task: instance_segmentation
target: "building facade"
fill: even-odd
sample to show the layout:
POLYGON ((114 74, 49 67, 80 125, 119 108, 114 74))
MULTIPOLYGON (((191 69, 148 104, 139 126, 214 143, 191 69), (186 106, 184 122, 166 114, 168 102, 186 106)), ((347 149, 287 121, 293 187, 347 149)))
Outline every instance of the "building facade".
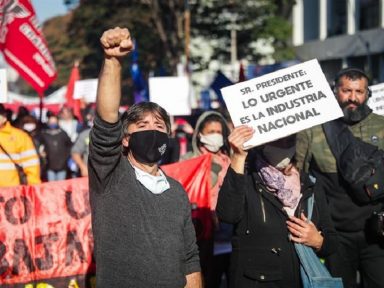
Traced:
POLYGON ((293 31, 293 35, 292 39, 298 60, 305 61, 315 58, 318 59, 327 79, 331 82, 335 74, 342 68, 349 66, 357 67, 366 71, 372 79, 372 84, 384 82, 384 0, 296 0, 292 15, 293 31))

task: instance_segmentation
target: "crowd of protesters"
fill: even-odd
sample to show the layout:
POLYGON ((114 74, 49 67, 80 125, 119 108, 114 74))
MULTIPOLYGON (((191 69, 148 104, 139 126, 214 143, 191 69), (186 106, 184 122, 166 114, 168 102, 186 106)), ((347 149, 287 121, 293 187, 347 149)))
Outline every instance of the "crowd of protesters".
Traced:
MULTIPOLYGON (((28 181, 28 184, 36 184, 49 181, 55 181, 79 177, 84 177, 88 176, 88 169, 87 165, 89 152, 89 136, 95 115, 95 109, 94 105, 90 104, 82 111, 84 121, 80 121, 74 114, 72 109, 64 105, 57 113, 48 110, 41 121, 39 116, 24 106, 20 106, 16 112, 10 109, 6 109, 4 105, 0 103, 0 113, 3 117, 4 127, 12 127, 12 131, 17 131, 27 139, 31 140, 32 149, 36 154, 39 160, 34 169, 36 172, 28 172, 28 164, 23 166, 26 171, 27 175, 34 175, 35 180, 28 181)), ((184 117, 176 117, 171 124, 171 134, 169 147, 159 163, 163 165, 174 163, 200 155, 201 153, 196 153, 196 142, 199 137, 193 126, 198 124, 198 118, 203 112, 196 111, 195 115, 184 117)), ((7 181, 5 180, 0 182, 0 187, 14 186, 20 184, 18 181, 7 181)), ((225 121, 227 125, 231 126, 229 117, 225 117, 218 112, 214 112, 225 121)), ((5 129, 0 134, 0 144, 4 138, 5 129)), ((14 170, 14 165, 9 165, 11 170, 14 170)), ((220 173, 225 175, 226 168, 220 173)), ((227 132, 226 133, 223 140, 226 141, 227 132)), ((13 163, 8 157, 7 162, 13 163)), ((14 159, 18 162, 19 156, 14 159)), ((224 153, 228 156, 228 150, 224 153)), ((227 127, 226 126, 225 131, 229 131, 227 127)))
POLYGON ((210 287, 303 287, 302 263, 296 245, 302 244, 324 258, 327 266, 333 276, 344 282, 344 287, 384 287, 383 275, 380 269, 384 263, 383 239, 367 226, 372 216, 383 210, 383 151, 383 118, 372 114, 366 103, 370 95, 367 75, 359 69, 343 69, 335 78, 334 93, 344 113, 342 118, 249 150, 244 148, 244 143, 253 137, 253 129, 244 125, 234 128, 225 112, 211 111, 200 113, 189 119, 179 118, 170 120, 165 110, 153 102, 136 103, 123 114, 118 113, 121 95, 120 62, 133 48, 128 29, 115 28, 105 32, 100 40, 106 56, 100 76, 96 107, 88 107, 83 112, 83 123, 76 119, 69 107, 64 106, 58 114, 48 112, 44 124, 22 106, 16 114, 0 105, 0 164, 1 174, 0 187, 62 180, 89 175, 93 228, 96 244, 97 282, 110 284, 114 287, 123 287, 128 277, 135 287, 154 287, 158 284, 168 287, 210 287), (159 166, 192 158, 209 153, 212 159, 210 175, 211 191, 209 202, 212 209, 212 238, 201 240, 191 232, 192 222, 189 205, 182 186, 162 172, 159 166), (110 241, 111 234, 119 236, 120 242, 110 241), (132 227, 143 226, 149 233, 132 227), (362 278, 357 280, 357 270, 362 278), (175 213, 163 213, 169 209, 175 213))
MULTIPOLYGON (((93 107, 84 112, 84 124, 77 120, 69 108, 65 106, 56 114, 48 110, 45 116, 46 121, 42 122, 23 106, 15 113, 6 109, 0 104, 1 109, 4 113, 7 124, 31 141, 31 147, 35 152, 40 168, 34 171, 36 181, 28 181, 28 184, 35 184, 48 181, 55 181, 79 177, 88 176, 88 164, 90 134, 96 112, 93 107), (70 166, 75 163, 75 170, 70 166)), ((219 190, 230 162, 229 159, 230 149, 227 138, 230 132, 231 122, 218 111, 209 111, 190 118, 179 117, 173 120, 170 133, 170 143, 166 152, 159 163, 162 165, 174 163, 208 153, 213 154, 211 174, 212 191, 215 193, 210 201, 214 208, 216 204, 219 190)), ((214 237, 210 239, 197 242, 200 253, 200 264, 203 268, 205 287, 220 287, 222 279, 228 280, 229 258, 231 249, 230 240, 232 232, 232 225, 219 222, 213 210, 212 212, 213 229, 211 232, 214 237)), ((2 186, 11 186, 7 182, 2 186)), ((28 165, 23 165, 26 171, 28 165)), ((16 180, 13 185, 19 185, 16 180)))
POLYGON ((85 176, 87 176, 86 161, 88 151, 89 135, 89 130, 92 125, 94 114, 94 109, 91 105, 84 110, 84 122, 80 122, 73 114, 72 109, 65 106, 57 113, 48 110, 44 118, 47 121, 42 121, 24 106, 20 106, 18 111, 13 111, 4 107, 4 105, 0 104, 0 117, 1 121, 0 130, 0 143, 2 146, 0 153, 3 155, 0 167, 2 175, 0 183, 0 187, 14 186, 21 184, 36 184, 48 181, 55 181, 85 176), (20 183, 20 171, 26 175, 26 183, 20 183), (14 167, 19 167, 19 171, 14 167))

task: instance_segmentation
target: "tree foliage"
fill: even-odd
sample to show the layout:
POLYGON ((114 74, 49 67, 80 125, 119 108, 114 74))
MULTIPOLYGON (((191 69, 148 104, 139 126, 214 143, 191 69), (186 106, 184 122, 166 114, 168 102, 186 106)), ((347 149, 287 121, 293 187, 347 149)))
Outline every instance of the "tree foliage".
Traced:
MULTIPOLYGON (((198 69, 204 69, 212 59, 218 59, 224 62, 230 62, 230 30, 236 28, 237 35, 238 58, 256 62, 262 57, 251 44, 259 39, 269 39, 274 48, 274 58, 278 61, 292 58, 293 54, 289 44, 291 29, 289 22, 290 13, 294 0, 177 0, 64 0, 68 4, 79 2, 78 6, 68 15, 54 18, 46 22, 43 29, 60 75, 54 85, 58 86, 65 85, 69 78, 70 70, 75 60, 80 60, 80 70, 83 78, 97 78, 103 56, 98 42, 104 30, 118 26, 130 28, 139 48, 139 62, 142 70, 146 73, 175 75, 176 67, 185 53, 185 36, 184 17, 186 8, 189 8, 191 17, 190 34, 192 39, 197 39, 212 46, 212 51, 208 58, 203 56, 207 51, 198 50, 193 53, 191 60, 198 69)), ((127 93, 131 85, 128 66, 130 61, 124 61, 124 86, 127 93)))
POLYGON ((289 22, 290 12, 295 1, 283 0, 276 0, 272 1, 264 0, 255 1, 249 0, 231 0, 227 1, 211 0, 199 1, 192 7, 193 20, 192 25, 193 37, 201 37, 204 39, 212 39, 217 40, 212 43, 214 49, 212 57, 215 59, 221 59, 227 63, 230 58, 231 39, 230 34, 232 29, 236 30, 237 36, 237 55, 239 59, 247 59, 253 62, 257 62, 262 57, 262 53, 256 50, 253 46, 254 42, 260 39, 265 39, 269 41, 275 50, 273 58, 278 61, 290 59, 294 56, 288 44, 291 33, 291 26, 289 22))

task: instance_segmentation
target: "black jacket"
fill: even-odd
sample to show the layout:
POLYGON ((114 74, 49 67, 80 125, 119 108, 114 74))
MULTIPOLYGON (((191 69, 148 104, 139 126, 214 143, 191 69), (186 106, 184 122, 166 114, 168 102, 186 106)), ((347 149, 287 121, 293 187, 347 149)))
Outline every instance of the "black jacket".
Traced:
MULTIPOLYGON (((282 204, 274 195, 267 191, 257 173, 246 175, 237 174, 233 169, 229 169, 219 194, 217 213, 221 221, 235 224, 235 231, 232 242, 233 248, 231 263, 231 270, 230 287, 242 288, 247 287, 285 287, 290 288, 301 287, 299 261, 293 243, 289 241, 287 225, 288 216, 284 209, 282 204)), ((315 192, 315 201, 313 211, 312 220, 324 236, 323 246, 317 254, 323 258, 337 250, 337 237, 329 215, 325 195, 315 192)), ((307 213, 307 200, 314 192, 315 187, 306 175, 302 175, 302 198, 296 210, 296 217, 301 212, 307 213)))
POLYGON ((47 169, 55 171, 59 171, 66 170, 67 166, 67 161, 70 155, 72 144, 71 140, 65 131, 60 128, 56 129, 47 129, 43 131, 42 136, 42 144, 44 145, 44 149, 46 154, 47 162, 47 169))

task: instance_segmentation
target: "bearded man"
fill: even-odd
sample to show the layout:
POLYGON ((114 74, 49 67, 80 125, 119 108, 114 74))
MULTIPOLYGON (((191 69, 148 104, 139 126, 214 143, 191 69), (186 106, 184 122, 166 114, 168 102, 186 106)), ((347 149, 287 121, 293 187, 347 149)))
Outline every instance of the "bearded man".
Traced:
MULTIPOLYGON (((384 179, 382 155, 384 147, 384 118, 373 113, 367 104, 371 93, 368 87, 369 79, 364 71, 354 68, 345 68, 340 71, 335 78, 334 85, 334 92, 340 106, 344 113, 344 117, 322 125, 313 127, 298 133, 296 155, 298 167, 312 174, 316 179, 316 183, 322 187, 321 191, 326 194, 329 205, 331 216, 338 234, 339 242, 338 253, 325 260, 332 275, 343 278, 344 287, 358 287, 357 272, 359 270, 363 287, 384 287, 384 274, 382 270, 384 266, 384 240, 374 233, 369 227, 370 220, 374 214, 383 209, 383 198, 371 196, 368 183, 373 175, 378 179, 384 179), (379 155, 376 161, 370 161, 368 153, 379 155), (371 169, 366 165, 374 162, 377 167, 371 169), (360 172, 364 170, 364 178, 360 172), (356 154, 356 149, 361 152, 356 154), (355 185, 360 182, 364 184, 355 185), (362 176, 365 180, 361 181, 362 176)), ((377 183, 372 187, 379 188, 377 183)))

